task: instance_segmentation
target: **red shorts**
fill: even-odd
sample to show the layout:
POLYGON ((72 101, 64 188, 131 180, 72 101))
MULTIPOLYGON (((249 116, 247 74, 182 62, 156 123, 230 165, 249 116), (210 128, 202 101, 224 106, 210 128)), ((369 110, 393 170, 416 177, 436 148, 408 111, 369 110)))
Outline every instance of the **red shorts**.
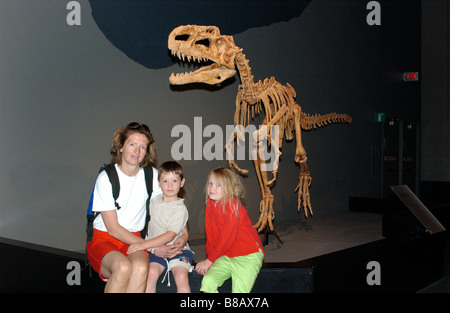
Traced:
MULTIPOLYGON (((118 251, 127 256, 127 252, 129 245, 122 242, 115 238, 111 236, 106 232, 94 229, 92 241, 87 243, 87 253, 88 259, 92 268, 97 272, 102 280, 107 281, 100 273, 101 267, 101 262, 104 256, 110 252, 114 251, 118 251)), ((135 235, 141 239, 140 232, 134 232, 135 235)))

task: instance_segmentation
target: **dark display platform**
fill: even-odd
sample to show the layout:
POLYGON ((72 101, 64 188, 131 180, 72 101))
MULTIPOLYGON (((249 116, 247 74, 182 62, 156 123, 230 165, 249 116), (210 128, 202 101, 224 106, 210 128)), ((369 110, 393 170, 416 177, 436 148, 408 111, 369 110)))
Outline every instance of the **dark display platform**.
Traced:
MULTIPOLYGON (((438 280, 443 276, 445 264, 445 240, 447 232, 441 232, 433 235, 426 232, 418 233, 403 233, 387 238, 382 237, 381 215, 372 213, 355 213, 350 212, 329 217, 315 216, 306 222, 284 224, 280 222, 275 224, 284 245, 272 237, 269 244, 264 247, 266 253, 265 262, 253 289, 253 293, 300 293, 341 292, 415 292, 438 280), (378 272, 372 265, 374 260, 379 266, 378 272), (372 283, 377 274, 379 279, 379 284, 372 283)), ((63 293, 74 293, 78 292, 97 293, 103 292, 104 285, 95 272, 90 273, 85 267, 85 254, 26 243, 0 237, 0 292, 63 293), (74 269, 68 262, 78 262, 81 271, 80 285, 69 285, 67 281, 74 269)), ((198 293, 202 277, 194 272, 189 275, 192 293, 198 293)), ((196 253, 196 260, 202 260, 202 240, 193 240, 191 246, 196 253)), ((162 293, 173 293, 177 290, 171 277, 172 286, 168 287, 165 283, 159 283, 157 291, 162 293)), ((219 291, 225 293, 231 291, 231 284, 228 280, 219 291)))

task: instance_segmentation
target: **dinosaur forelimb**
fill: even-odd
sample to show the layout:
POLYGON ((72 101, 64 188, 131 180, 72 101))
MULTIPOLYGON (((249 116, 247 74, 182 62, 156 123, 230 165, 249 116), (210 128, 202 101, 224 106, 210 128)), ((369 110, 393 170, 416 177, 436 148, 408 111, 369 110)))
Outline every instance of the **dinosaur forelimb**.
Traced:
POLYGON ((242 174, 247 174, 249 170, 243 169, 241 169, 234 160, 233 149, 234 140, 237 136, 238 137, 238 141, 240 140, 245 141, 245 137, 242 131, 239 127, 235 127, 235 130, 228 140, 225 146, 229 167, 236 169, 236 170, 242 174))
POLYGON ((272 173, 273 177, 270 181, 267 182, 266 186, 270 186, 275 180, 276 182, 277 176, 277 174, 278 170, 274 170, 272 173))
POLYGON ((248 170, 246 169, 241 169, 234 160, 230 160, 228 161, 229 167, 230 167, 235 169, 242 174, 247 174, 248 172, 248 170))

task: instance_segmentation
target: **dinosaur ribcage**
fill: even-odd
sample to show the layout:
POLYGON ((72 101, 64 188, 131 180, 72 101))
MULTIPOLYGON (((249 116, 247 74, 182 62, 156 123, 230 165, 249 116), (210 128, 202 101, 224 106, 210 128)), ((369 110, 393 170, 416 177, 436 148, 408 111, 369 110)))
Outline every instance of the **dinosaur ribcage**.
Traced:
POLYGON ((293 108, 298 105, 295 101, 295 91, 288 83, 285 87, 272 77, 269 79, 265 78, 264 83, 260 81, 252 86, 252 93, 246 93, 244 88, 240 88, 237 96, 235 122, 244 126, 248 124, 250 118, 260 114, 264 111, 265 117, 263 124, 271 124, 272 119, 280 112, 282 115, 280 119, 273 124, 279 126, 279 134, 281 135, 280 142, 283 140, 282 135, 284 133, 287 140, 293 139, 294 121, 294 112, 293 108))

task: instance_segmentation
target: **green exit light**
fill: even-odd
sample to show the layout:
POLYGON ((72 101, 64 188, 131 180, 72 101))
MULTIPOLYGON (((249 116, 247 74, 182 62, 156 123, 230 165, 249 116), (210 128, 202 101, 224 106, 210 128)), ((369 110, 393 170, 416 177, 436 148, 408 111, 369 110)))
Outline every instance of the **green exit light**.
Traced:
POLYGON ((385 112, 376 112, 375 115, 375 122, 385 122, 385 118, 386 118, 385 112))

